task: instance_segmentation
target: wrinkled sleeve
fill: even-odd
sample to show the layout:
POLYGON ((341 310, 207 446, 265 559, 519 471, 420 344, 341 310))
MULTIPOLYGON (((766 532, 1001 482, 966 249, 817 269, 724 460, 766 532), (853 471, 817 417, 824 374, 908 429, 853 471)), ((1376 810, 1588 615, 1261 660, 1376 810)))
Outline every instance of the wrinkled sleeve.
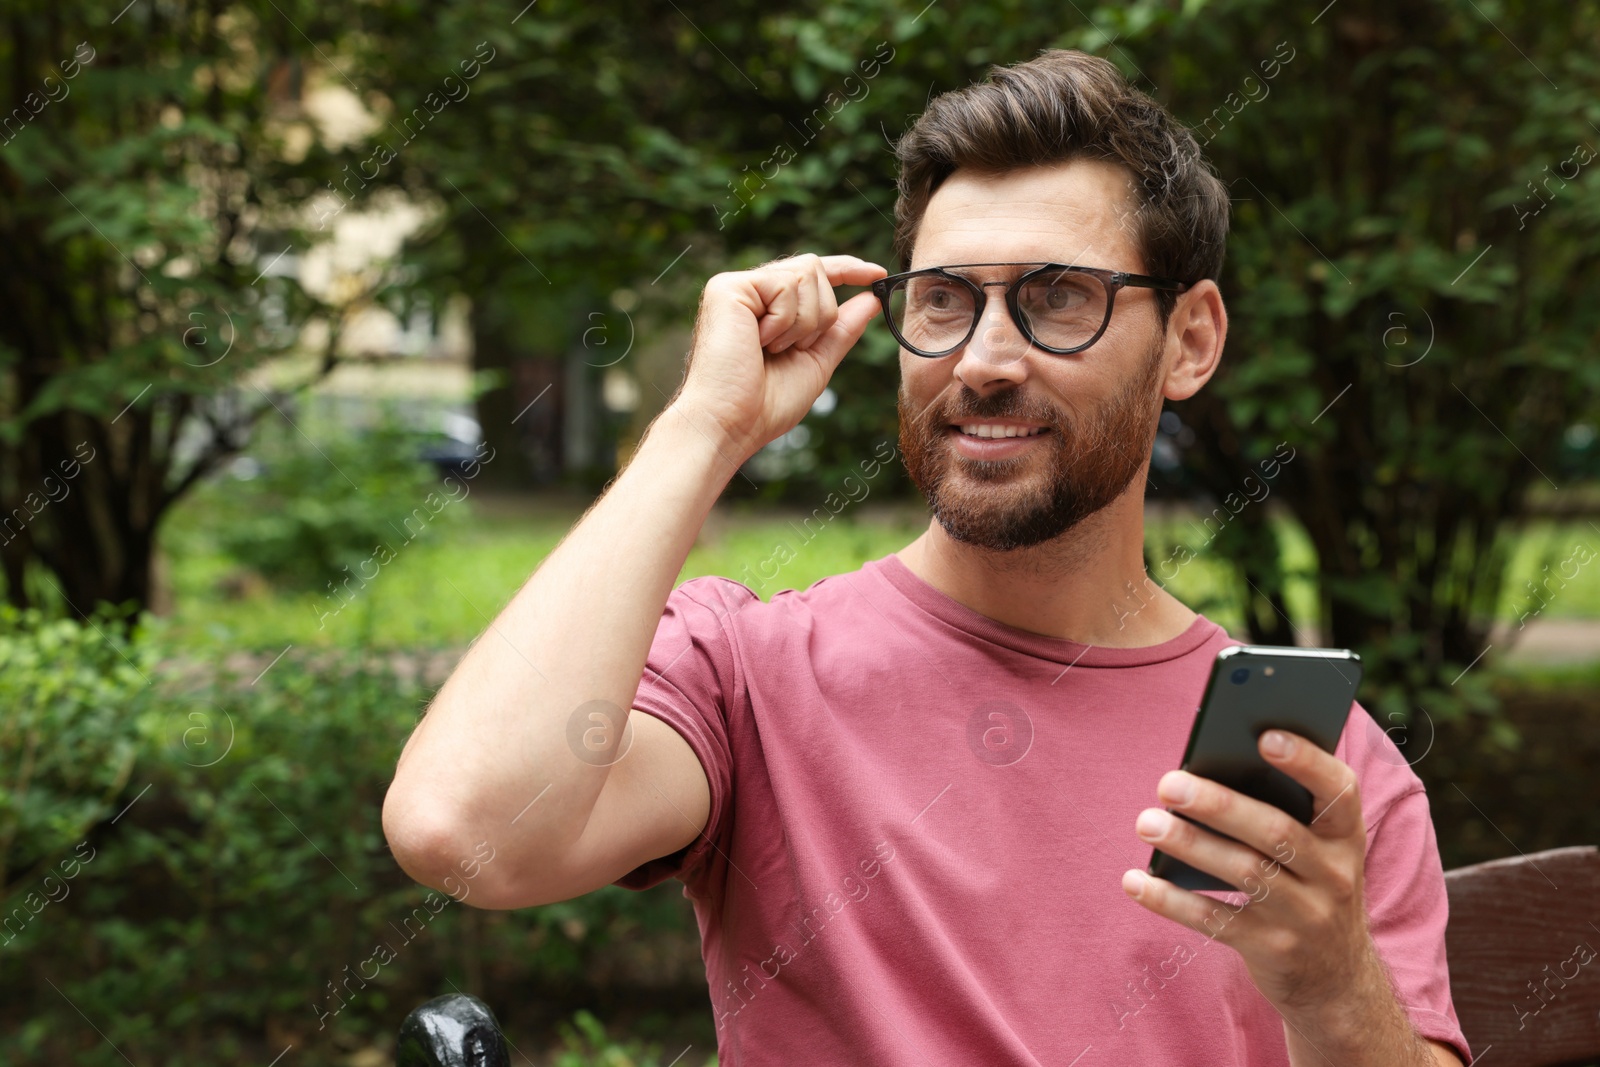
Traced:
POLYGON ((1389 735, 1412 741, 1395 727, 1384 731, 1360 705, 1354 707, 1338 754, 1358 773, 1368 834, 1365 873, 1365 895, 1372 938, 1391 976, 1396 995, 1420 1036, 1452 1046, 1465 1062, 1471 1062, 1471 1054, 1452 1003, 1446 954, 1447 894, 1427 794, 1405 757, 1416 752, 1402 753, 1389 735))
POLYGON ((758 597, 746 587, 723 578, 703 577, 684 582, 668 598, 646 660, 633 708, 662 720, 683 737, 697 757, 709 783, 710 809, 706 826, 698 838, 683 849, 641 864, 612 884, 641 891, 676 876, 690 886, 703 873, 716 847, 726 848, 733 773, 728 710, 738 706, 742 684, 733 643, 731 617, 758 597))

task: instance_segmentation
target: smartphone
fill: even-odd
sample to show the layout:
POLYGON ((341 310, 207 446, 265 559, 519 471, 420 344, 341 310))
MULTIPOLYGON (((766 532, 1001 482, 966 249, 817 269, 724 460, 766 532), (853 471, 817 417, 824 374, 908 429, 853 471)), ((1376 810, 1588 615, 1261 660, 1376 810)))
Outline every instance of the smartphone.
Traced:
MULTIPOLYGON (((1267 729, 1278 728, 1301 736, 1330 753, 1334 751, 1352 708, 1362 673, 1361 657, 1347 649, 1296 648, 1246 645, 1224 648, 1216 657, 1183 757, 1182 769, 1279 808, 1304 824, 1313 819, 1311 792, 1260 757, 1257 740, 1267 729)), ((1238 888, 1154 849, 1148 872, 1184 888, 1234 891, 1238 888)))

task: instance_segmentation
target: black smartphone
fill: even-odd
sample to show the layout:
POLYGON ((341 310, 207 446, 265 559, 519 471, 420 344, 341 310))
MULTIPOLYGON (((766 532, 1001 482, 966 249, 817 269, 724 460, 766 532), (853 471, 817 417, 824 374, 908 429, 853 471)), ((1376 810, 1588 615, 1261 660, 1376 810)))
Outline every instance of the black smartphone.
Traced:
MULTIPOLYGON (((1266 730, 1276 728, 1304 737, 1330 753, 1334 751, 1352 708, 1362 673, 1361 657, 1347 649, 1299 648, 1245 645, 1226 648, 1217 655, 1183 756, 1182 769, 1279 808, 1304 824, 1313 819, 1311 792, 1260 757, 1257 740, 1266 730)), ((1184 888, 1236 891, 1236 887, 1154 849, 1148 872, 1184 888)))

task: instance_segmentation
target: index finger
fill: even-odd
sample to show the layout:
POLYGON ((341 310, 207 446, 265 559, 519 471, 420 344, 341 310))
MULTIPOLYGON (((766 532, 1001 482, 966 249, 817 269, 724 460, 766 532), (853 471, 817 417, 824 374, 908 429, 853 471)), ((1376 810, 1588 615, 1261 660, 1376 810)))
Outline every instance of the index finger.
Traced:
POLYGON ((1315 832, 1325 836, 1346 836, 1364 829, 1357 779, 1354 771, 1345 763, 1304 738, 1281 730, 1267 730, 1258 738, 1258 748, 1263 758, 1309 790, 1313 799, 1313 816, 1308 826, 1315 832))
POLYGON ((819 256, 821 265, 831 285, 866 285, 888 275, 887 269, 878 264, 848 255, 819 256))

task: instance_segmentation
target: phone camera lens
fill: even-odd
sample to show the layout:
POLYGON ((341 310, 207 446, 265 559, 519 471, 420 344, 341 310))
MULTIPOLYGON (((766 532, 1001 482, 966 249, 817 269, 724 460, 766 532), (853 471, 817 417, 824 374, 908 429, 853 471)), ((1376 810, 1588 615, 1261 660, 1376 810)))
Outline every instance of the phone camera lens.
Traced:
POLYGON ((1250 675, 1250 669, 1241 667, 1233 671, 1230 677, 1233 684, 1238 685, 1244 684, 1248 679, 1250 675))

